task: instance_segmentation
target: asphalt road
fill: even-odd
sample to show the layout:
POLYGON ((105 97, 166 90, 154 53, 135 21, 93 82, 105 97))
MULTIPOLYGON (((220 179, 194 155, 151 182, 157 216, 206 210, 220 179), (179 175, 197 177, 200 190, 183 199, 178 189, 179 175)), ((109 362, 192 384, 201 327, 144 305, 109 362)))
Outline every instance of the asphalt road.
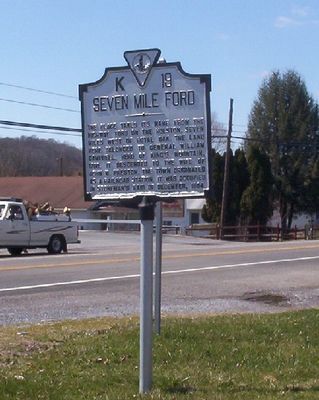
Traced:
MULTIPOLYGON (((164 314, 171 313, 187 314, 194 313, 255 312, 267 312, 314 307, 319 307, 319 241, 300 241, 277 243, 236 243, 170 235, 164 235, 163 242, 162 308, 164 314)), ((39 250, 30 250, 29 254, 18 257, 10 257, 5 250, 0 250, 0 325, 20 323, 38 323, 42 321, 93 317, 110 315, 115 316, 139 314, 140 236, 136 233, 80 232, 81 245, 70 245, 68 254, 53 256, 39 250)))

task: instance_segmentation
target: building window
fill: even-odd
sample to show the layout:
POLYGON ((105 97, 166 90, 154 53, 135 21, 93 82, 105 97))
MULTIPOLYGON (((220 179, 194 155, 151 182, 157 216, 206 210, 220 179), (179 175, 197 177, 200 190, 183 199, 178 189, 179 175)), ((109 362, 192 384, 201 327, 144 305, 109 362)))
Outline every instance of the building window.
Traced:
POLYGON ((172 226, 172 221, 170 220, 164 220, 163 223, 163 225, 168 226, 172 226))
POLYGON ((199 224, 199 212, 191 212, 190 215, 190 224, 199 224))

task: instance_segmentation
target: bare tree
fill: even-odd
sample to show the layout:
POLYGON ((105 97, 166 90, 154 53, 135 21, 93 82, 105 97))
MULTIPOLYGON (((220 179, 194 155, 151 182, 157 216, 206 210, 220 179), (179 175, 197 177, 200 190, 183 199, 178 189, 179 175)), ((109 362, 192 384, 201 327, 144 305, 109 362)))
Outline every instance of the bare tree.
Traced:
POLYGON ((225 127, 222 123, 218 121, 217 116, 217 115, 214 111, 211 116, 211 130, 212 146, 218 153, 223 154, 226 150, 227 133, 227 129, 225 127))
POLYGON ((51 139, 49 140, 39 139, 35 137, 27 137, 23 136, 19 138, 4 138, 0 139, 0 176, 51 176, 64 175, 68 176, 82 174, 82 151, 65 143, 59 143, 51 139))

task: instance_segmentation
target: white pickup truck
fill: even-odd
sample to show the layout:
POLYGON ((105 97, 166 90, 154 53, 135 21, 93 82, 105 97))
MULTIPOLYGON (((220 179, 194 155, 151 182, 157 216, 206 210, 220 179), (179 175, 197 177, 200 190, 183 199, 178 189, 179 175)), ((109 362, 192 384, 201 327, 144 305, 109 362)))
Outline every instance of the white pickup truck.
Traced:
POLYGON ((56 254, 67 251, 67 244, 72 243, 79 243, 78 236, 78 227, 76 222, 72 222, 70 217, 62 214, 41 215, 29 217, 25 206, 22 200, 18 199, 0 198, 0 248, 7 248, 10 254, 15 256, 21 254, 25 249, 38 248, 46 248, 49 254, 56 254))

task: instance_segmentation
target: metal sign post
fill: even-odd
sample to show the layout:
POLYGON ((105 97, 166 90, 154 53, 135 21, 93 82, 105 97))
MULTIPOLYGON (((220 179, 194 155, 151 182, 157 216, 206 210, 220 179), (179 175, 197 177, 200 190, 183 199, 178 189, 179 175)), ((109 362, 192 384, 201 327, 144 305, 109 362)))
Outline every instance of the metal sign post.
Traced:
POLYGON ((153 274, 153 231, 154 209, 154 204, 152 200, 146 197, 145 196, 139 206, 141 223, 141 262, 140 267, 141 271, 140 276, 140 374, 139 387, 140 393, 146 393, 151 389, 152 383, 152 330, 153 304, 152 300, 153 274))
MULTIPOLYGON (((211 77, 207 74, 190 74, 185 72, 179 62, 159 62, 160 50, 155 48, 143 50, 125 51, 124 56, 128 66, 107 68, 103 76, 97 81, 79 86, 79 96, 81 103, 85 199, 90 201, 143 199, 140 205, 141 215, 141 279, 140 384, 141 394, 151 389, 152 377, 152 325, 153 301, 152 297, 153 283, 153 224, 155 199, 178 199, 203 197, 211 191, 209 176, 211 168, 209 154, 211 146, 210 117, 210 103, 211 77)), ((157 328, 159 332, 160 294, 160 280, 155 280, 157 328)), ((159 263, 156 271, 160 274, 159 263)))
POLYGON ((156 238, 155 261, 155 273, 154 296, 154 313, 155 325, 154 327, 155 333, 160 334, 161 324, 161 284, 162 262, 162 204, 159 200, 156 204, 155 212, 156 220, 156 238))

